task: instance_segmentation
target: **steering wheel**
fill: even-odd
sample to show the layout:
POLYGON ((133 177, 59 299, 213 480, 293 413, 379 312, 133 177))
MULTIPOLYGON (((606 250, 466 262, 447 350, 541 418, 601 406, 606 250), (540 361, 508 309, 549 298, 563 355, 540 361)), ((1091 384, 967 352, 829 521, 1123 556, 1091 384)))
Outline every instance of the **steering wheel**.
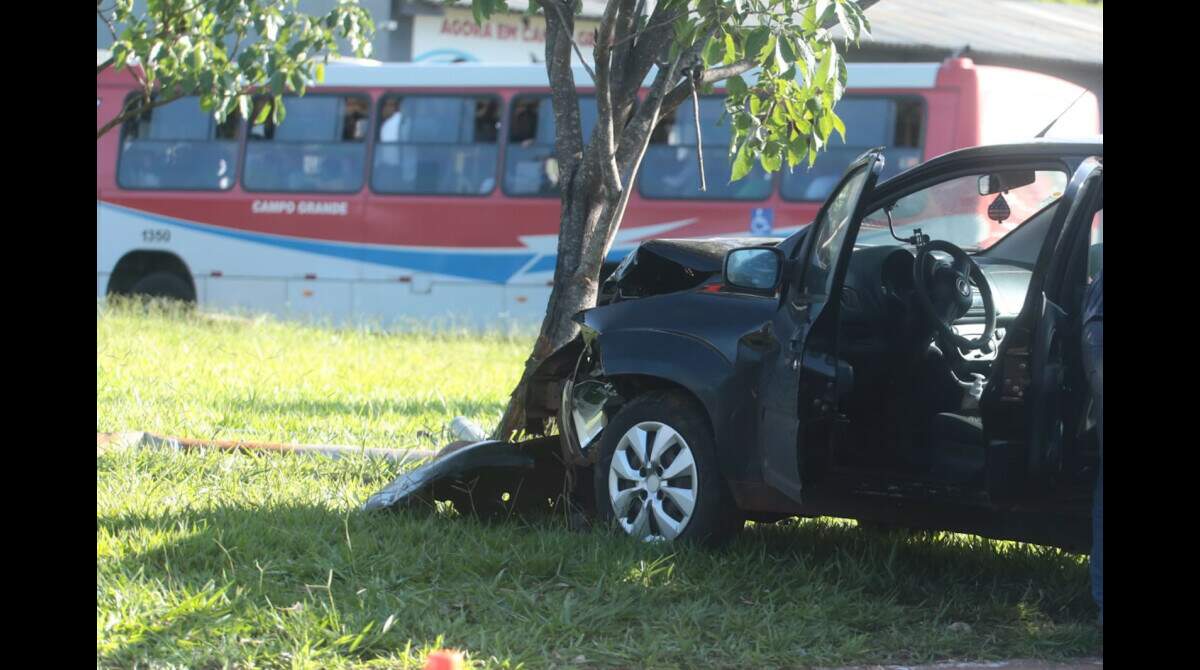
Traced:
POLYGON ((966 351, 981 349, 990 344, 995 327, 996 311, 989 284, 980 268, 968 254, 956 245, 944 240, 935 240, 919 246, 913 267, 915 294, 922 311, 943 335, 966 351), (972 304, 971 285, 977 288, 982 298, 985 314, 985 325, 983 333, 973 341, 953 332, 952 324, 967 313, 972 304), (931 255, 936 251, 943 252, 951 256, 951 263, 940 262, 931 255))

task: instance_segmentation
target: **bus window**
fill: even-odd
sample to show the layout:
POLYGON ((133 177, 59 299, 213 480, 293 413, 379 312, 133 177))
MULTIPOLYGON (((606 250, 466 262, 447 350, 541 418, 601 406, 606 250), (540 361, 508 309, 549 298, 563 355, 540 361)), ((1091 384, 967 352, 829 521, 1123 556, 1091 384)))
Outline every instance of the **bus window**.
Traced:
POLYGON ((643 162, 639 179, 639 190, 642 196, 649 198, 762 200, 771 192, 771 177, 757 163, 743 179, 730 184, 732 162, 728 154, 730 134, 728 118, 717 125, 723 113, 723 98, 706 97, 700 99, 700 120, 707 191, 700 191, 699 169, 696 151, 697 144, 694 109, 690 100, 680 105, 674 112, 663 117, 653 132, 643 162))
POLYGON ((887 98, 856 96, 847 96, 838 103, 836 111, 846 127, 845 143, 835 131, 827 148, 818 154, 810 169, 806 159, 790 172, 785 164, 782 170, 781 195, 785 200, 821 202, 825 199, 853 160, 870 148, 885 146, 885 163, 879 180, 884 180, 918 164, 921 159, 923 109, 920 100, 915 98, 887 98))
MULTIPOLYGON (((367 120, 369 104, 367 96, 344 96, 311 94, 304 97, 287 96, 284 103, 286 113, 283 122, 276 126, 270 116, 261 124, 254 124, 249 131, 242 184, 249 191, 350 193, 361 190, 364 180, 367 120)), ((255 113, 271 100, 264 97, 256 100, 255 113)))
POLYGON ((180 99, 150 110, 124 124, 118 161, 117 179, 120 186, 129 189, 223 190, 231 187, 234 181, 238 145, 237 135, 240 118, 232 114, 223 124, 217 124, 212 114, 201 109, 199 99, 193 96, 180 99))
POLYGON ((392 95, 383 97, 371 178, 372 189, 378 193, 441 195, 486 195, 494 190, 496 180, 500 115, 499 99, 494 96, 445 96, 392 95))
MULTIPOLYGON (((504 192, 511 196, 557 196, 559 173, 554 151, 555 125, 550 96, 535 96, 523 95, 515 97, 511 109, 508 144, 506 150, 504 178, 504 192)), ((588 142, 596 122, 597 114, 595 96, 581 96, 580 113, 583 139, 588 142)))

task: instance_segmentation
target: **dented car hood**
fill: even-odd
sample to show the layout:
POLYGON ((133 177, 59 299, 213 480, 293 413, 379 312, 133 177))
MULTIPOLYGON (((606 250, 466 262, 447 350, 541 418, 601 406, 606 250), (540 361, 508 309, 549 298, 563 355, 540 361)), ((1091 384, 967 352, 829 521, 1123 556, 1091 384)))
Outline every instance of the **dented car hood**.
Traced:
POLYGON ((751 246, 778 245, 784 239, 775 237, 721 237, 702 239, 654 239, 642 243, 628 255, 602 288, 599 304, 631 298, 675 292, 695 287, 721 272, 726 253, 732 249, 751 246))

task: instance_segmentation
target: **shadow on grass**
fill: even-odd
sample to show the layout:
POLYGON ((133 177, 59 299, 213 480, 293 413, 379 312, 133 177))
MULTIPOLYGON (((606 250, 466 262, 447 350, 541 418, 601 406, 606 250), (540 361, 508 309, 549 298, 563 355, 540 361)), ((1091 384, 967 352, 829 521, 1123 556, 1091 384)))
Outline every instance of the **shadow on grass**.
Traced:
POLYGON ((439 639, 504 660, 544 666, 548 659, 586 657, 586 665, 802 664, 932 660, 951 657, 1033 656, 1050 658, 1098 653, 1100 636, 1088 626, 1094 614, 1088 595, 1086 561, 1056 550, 947 535, 913 537, 867 533, 850 524, 819 520, 753 526, 722 550, 638 543, 603 531, 573 532, 558 518, 485 524, 449 514, 365 513, 308 505, 275 505, 256 508, 229 506, 98 518, 98 533, 124 547, 119 558, 98 561, 100 610, 146 599, 142 614, 118 624, 97 653, 102 664, 123 665, 148 658, 191 665, 279 662, 282 654, 324 662, 386 658, 438 643, 439 639), (948 633, 949 623, 970 622, 973 632, 948 633))

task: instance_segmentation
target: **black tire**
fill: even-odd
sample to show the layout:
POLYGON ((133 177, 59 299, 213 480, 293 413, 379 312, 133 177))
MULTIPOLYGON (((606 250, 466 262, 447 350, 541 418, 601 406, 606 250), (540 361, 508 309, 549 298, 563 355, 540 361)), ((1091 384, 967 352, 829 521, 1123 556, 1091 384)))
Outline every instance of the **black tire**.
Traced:
POLYGON ((130 293, 136 296, 151 298, 168 299, 190 303, 194 301, 194 295, 191 287, 186 280, 171 272, 159 271, 150 274, 138 280, 130 289, 130 293))
POLYGON ((667 425, 681 436, 692 454, 696 472, 695 503, 690 517, 673 541, 693 542, 714 547, 727 542, 745 523, 717 466, 714 439, 702 408, 692 398, 681 392, 667 391, 653 391, 637 397, 626 404, 607 425, 601 438, 599 458, 593 473, 597 516, 602 522, 619 529, 609 490, 609 474, 615 451, 625 433, 640 423, 650 421, 667 425))

